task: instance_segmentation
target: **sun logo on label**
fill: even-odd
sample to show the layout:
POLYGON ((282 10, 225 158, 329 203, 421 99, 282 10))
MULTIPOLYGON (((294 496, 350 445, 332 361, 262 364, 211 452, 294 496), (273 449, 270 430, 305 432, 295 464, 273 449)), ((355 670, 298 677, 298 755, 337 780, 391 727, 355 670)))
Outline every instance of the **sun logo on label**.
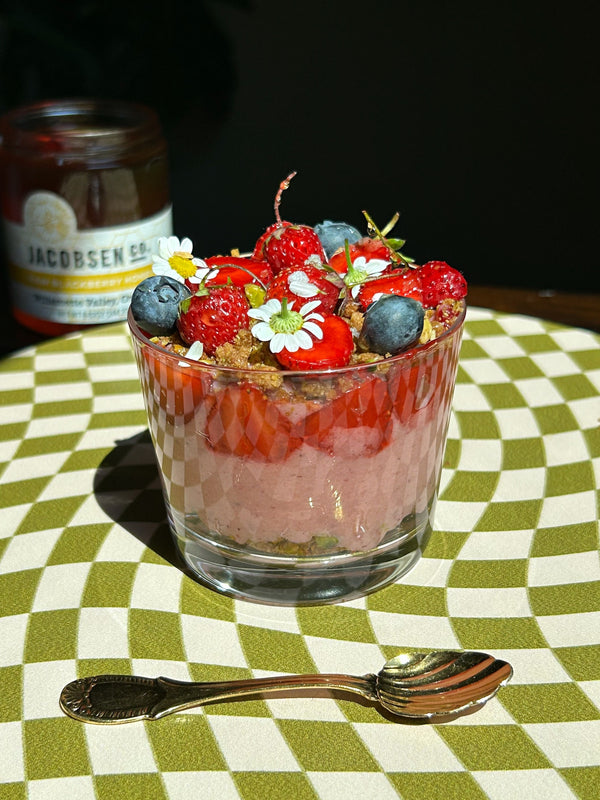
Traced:
POLYGON ((30 195, 25 202, 23 213, 25 227, 35 239, 48 244, 55 244, 68 238, 77 231, 77 223, 74 211, 68 203, 59 196, 51 192, 37 192, 30 195))

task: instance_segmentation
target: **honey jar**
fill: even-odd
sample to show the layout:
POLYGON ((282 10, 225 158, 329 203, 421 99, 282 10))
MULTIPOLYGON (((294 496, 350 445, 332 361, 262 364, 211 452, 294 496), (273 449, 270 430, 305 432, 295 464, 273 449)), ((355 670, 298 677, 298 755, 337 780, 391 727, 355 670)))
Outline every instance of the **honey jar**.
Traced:
POLYGON ((136 104, 110 100, 70 99, 37 103, 8 112, 0 120, 0 197, 4 244, 4 262, 8 268, 13 314, 20 323, 43 334, 57 335, 93 325, 125 320, 133 288, 152 272, 152 255, 156 250, 158 237, 172 234, 167 147, 157 115, 152 109, 136 104))

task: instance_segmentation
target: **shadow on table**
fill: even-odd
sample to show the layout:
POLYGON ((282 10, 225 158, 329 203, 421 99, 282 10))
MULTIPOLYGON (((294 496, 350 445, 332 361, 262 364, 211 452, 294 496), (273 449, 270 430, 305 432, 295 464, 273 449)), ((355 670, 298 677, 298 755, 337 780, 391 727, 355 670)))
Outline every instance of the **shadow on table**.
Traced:
POLYGON ((161 557, 183 572, 193 577, 178 554, 169 529, 158 469, 149 432, 146 430, 127 439, 117 441, 115 447, 106 455, 97 469, 94 481, 94 494, 99 505, 107 515, 161 557))

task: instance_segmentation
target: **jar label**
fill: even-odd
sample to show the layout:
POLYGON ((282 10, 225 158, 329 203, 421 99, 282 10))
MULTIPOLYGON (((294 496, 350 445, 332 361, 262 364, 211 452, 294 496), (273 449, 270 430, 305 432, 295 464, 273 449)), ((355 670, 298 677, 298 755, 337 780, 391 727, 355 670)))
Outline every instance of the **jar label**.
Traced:
POLYGON ((172 234, 172 212, 170 206, 158 214, 132 223, 104 228, 78 230, 74 211, 63 198, 53 192, 39 191, 29 195, 24 204, 22 225, 4 219, 4 231, 14 304, 20 310, 35 317, 64 324, 101 324, 125 319, 133 290, 140 281, 152 274, 152 255, 157 249, 157 238, 172 234))

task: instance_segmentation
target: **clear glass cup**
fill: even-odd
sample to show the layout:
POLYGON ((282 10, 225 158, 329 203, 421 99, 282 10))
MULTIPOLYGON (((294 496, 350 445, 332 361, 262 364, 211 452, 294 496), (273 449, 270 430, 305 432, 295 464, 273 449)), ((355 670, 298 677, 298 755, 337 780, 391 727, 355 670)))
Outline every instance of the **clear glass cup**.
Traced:
POLYGON ((150 342, 129 314, 128 320, 151 433, 158 462, 170 527, 181 556, 200 581, 219 592, 245 600, 280 605, 307 605, 346 601, 374 591, 394 581, 416 565, 431 534, 464 321, 464 311, 453 327, 433 342, 378 363, 319 371, 294 372, 216 367, 180 357, 150 342))

